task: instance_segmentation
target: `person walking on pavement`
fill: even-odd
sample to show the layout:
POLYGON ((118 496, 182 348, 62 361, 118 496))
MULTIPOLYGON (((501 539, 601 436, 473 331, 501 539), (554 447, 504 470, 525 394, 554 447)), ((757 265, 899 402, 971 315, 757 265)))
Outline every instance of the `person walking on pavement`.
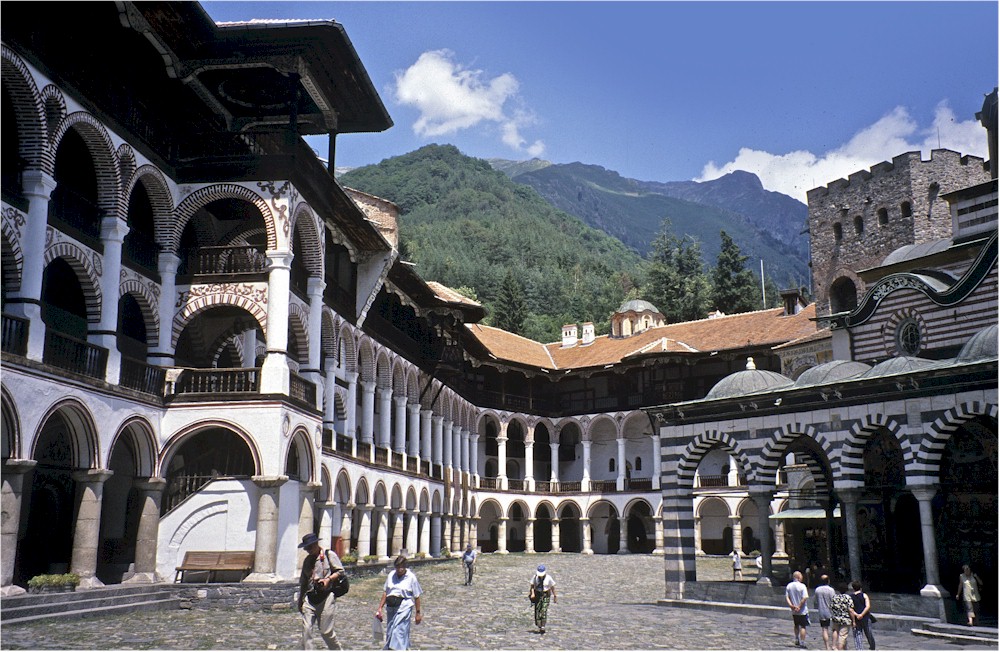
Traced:
POLYGON ((956 592, 956 599, 964 599, 967 617, 967 626, 974 626, 978 618, 980 609, 980 593, 982 586, 982 581, 978 574, 974 573, 969 565, 965 564, 962 568, 964 572, 960 575, 958 589, 956 592))
MULTIPOLYGON (((830 607, 832 619, 832 649, 837 650, 844 650, 851 632, 853 621, 850 611, 853 606, 851 595, 844 590, 839 590, 832 599, 830 607)), ((846 589, 843 585, 840 589, 846 589)))
POLYGON ((313 649, 311 637, 313 626, 317 627, 328 649, 343 649, 337 638, 334 628, 336 597, 333 592, 333 583, 342 578, 346 573, 338 556, 331 550, 321 547, 317 534, 309 533, 304 536, 298 547, 304 549, 307 553, 300 575, 298 599, 298 607, 302 621, 302 649, 313 649))
POLYGON ((807 603, 809 595, 807 587, 802 581, 803 577, 801 571, 794 571, 793 576, 793 581, 786 586, 786 602, 791 610, 793 619, 793 628, 795 639, 795 646, 805 648, 806 629, 809 624, 807 603))
POLYGON ((422 591, 415 574, 407 569, 407 558, 401 554, 394 561, 395 571, 387 576, 379 605, 375 613, 376 619, 383 621, 382 612, 383 605, 387 608, 385 620, 385 643, 383 649, 405 650, 410 648, 410 638, 411 618, 415 609, 414 622, 419 625, 422 621, 421 598, 422 591))
POLYGON ((739 580, 743 580, 741 558, 739 552, 735 547, 730 555, 732 561, 733 577, 733 581, 736 581, 738 575, 739 580))
POLYGON ((545 565, 539 565, 533 578, 529 590, 534 606, 534 622, 540 634, 545 634, 546 629, 547 615, 550 599, 554 603, 558 603, 554 579, 547 574, 545 565))
POLYGON ((819 583, 814 592, 816 606, 824 644, 824 649, 829 650, 834 649, 832 644, 831 633, 831 626, 832 618, 831 603, 837 592, 829 585, 829 576, 823 573, 818 580, 819 583))
POLYGON ((871 628, 872 619, 870 597, 862 591, 862 583, 856 580, 851 583, 852 592, 851 596, 853 604, 850 612, 854 622, 854 631, 855 649, 862 650, 862 633, 866 636, 871 651, 876 649, 875 640, 871 628))
POLYGON ((471 543, 468 543, 462 557, 463 565, 465 572, 465 585, 468 586, 472 584, 473 575, 478 555, 471 543))

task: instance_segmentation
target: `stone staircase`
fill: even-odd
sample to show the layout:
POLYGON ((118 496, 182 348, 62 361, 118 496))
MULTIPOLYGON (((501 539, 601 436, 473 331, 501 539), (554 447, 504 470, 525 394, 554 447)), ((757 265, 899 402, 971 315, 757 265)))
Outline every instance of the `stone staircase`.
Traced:
POLYGON ((998 643, 998 629, 994 627, 985 627, 979 626, 971 627, 957 624, 939 623, 928 622, 919 627, 910 630, 915 635, 937 639, 957 644, 982 644, 997 647, 998 643))
POLYGON ((53 618, 68 619, 104 615, 111 615, 137 611, 178 609, 183 601, 177 589, 169 585, 155 585, 127 586, 115 585, 106 587, 63 593, 25 594, 3 598, 0 604, 0 622, 4 625, 53 618))

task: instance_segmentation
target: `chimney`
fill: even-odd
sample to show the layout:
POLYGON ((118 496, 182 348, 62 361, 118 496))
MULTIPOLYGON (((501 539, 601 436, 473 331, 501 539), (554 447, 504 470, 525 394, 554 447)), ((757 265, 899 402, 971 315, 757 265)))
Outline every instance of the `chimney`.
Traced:
POLYGON ((582 327, 582 345, 588 345, 593 343, 595 338, 595 331, 593 322, 585 322, 582 327))
POLYGON ((574 346, 577 342, 577 324, 569 324, 562 327, 562 347, 566 348, 574 346))
POLYGON ((782 298, 785 316, 789 316, 797 314, 801 311, 804 306, 804 302, 801 290, 798 288, 781 290, 780 294, 782 298))
POLYGON ((707 319, 716 319, 725 316, 725 313, 717 309, 707 314, 707 319))

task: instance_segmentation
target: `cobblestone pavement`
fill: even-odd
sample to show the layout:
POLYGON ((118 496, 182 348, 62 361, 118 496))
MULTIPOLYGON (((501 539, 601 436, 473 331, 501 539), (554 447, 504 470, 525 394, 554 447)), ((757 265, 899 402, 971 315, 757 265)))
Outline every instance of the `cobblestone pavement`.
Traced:
MULTIPOLYGON (((606 556, 510 554, 481 556, 473 586, 465 587, 459 560, 421 568, 416 572, 424 590, 424 623, 413 626, 412 645, 417 649, 607 650, 620 649, 794 649, 790 620, 657 606, 656 601, 663 596, 663 561, 658 557, 641 555, 606 556), (556 582, 559 602, 550 607, 547 634, 536 634, 526 590, 536 564, 545 563, 556 582)), ((68 621, 2 626, 2 649, 298 649, 300 645, 298 614, 292 611, 254 612, 211 610, 175 610, 68 621)), ((348 649, 375 649, 371 625, 384 580, 378 577, 353 580, 350 593, 338 602, 336 620, 339 639, 348 649)), ((875 631, 879 649, 997 649, 986 646, 960 646, 899 632, 875 631)), ((699 575, 705 579, 728 579, 728 560, 699 560, 699 575)), ((810 649, 823 649, 818 627, 810 627, 810 649)), ((317 635, 313 643, 323 646, 317 635)))

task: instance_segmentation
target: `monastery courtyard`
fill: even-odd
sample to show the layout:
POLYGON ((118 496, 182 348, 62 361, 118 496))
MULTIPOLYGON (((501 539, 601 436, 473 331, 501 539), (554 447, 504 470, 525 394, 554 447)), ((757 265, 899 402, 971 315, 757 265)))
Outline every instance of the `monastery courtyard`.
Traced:
MULTIPOLYGON (((416 568, 423 590, 424 622, 413 627, 412 645, 417 649, 570 649, 574 650, 655 649, 793 649, 791 620, 663 607, 655 603, 663 594, 663 558, 645 555, 589 556, 574 554, 481 555, 474 584, 464 587, 459 560, 416 568), (538 563, 545 563, 556 582, 559 602, 550 607, 547 634, 535 634, 527 594, 528 584, 538 563)), ((250 612, 231 610, 178 610, 64 621, 46 621, 2 627, 2 649, 300 649, 298 614, 292 611, 250 612)), ((353 580, 350 593, 337 603, 337 634, 347 649, 376 649, 372 636, 372 616, 380 596, 383 578, 353 580)), ((902 632, 880 631, 876 625, 875 633, 879 649, 992 649, 985 647, 955 645, 902 632)), ((731 576, 727 558, 700 560, 699 571, 706 578, 723 580, 731 576)), ((819 629, 810 626, 808 649, 823 649, 819 629)), ((322 641, 316 635, 313 642, 322 648, 322 641)), ((748 579, 757 571, 750 564, 748 579)))

